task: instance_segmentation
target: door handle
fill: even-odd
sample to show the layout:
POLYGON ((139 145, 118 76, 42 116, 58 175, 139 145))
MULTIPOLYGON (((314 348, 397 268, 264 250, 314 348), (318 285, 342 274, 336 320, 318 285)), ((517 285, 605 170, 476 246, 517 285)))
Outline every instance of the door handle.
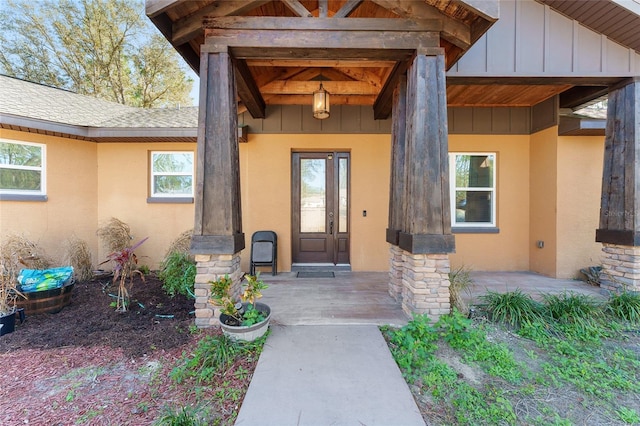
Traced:
POLYGON ((333 234, 333 224, 334 226, 333 212, 330 212, 329 215, 329 234, 333 234))

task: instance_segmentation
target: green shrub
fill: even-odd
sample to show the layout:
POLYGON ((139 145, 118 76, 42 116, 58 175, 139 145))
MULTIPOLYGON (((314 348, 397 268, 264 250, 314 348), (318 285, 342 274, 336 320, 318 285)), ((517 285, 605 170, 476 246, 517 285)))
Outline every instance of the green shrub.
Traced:
POLYGON ((560 294, 549 294, 543 295, 544 308, 547 315, 557 322, 556 326, 558 330, 570 336, 583 340, 594 340, 605 335, 607 331, 605 328, 600 326, 600 321, 603 317, 604 312, 602 304, 598 302, 593 298, 587 295, 564 292, 560 294))
POLYGON ((633 324, 640 324, 640 293, 634 292, 626 292, 626 291, 619 294, 615 294, 611 295, 606 305, 606 311, 615 317, 629 322, 633 324))
POLYGON ((207 418, 207 410, 196 407, 189 407, 173 408, 165 407, 162 416, 154 422, 154 425, 159 426, 205 426, 210 424, 207 418))
POLYGON ((484 295, 479 297, 485 301, 485 307, 489 314, 490 318, 494 321, 508 324, 517 329, 524 325, 531 324, 541 319, 541 307, 539 303, 532 299, 530 295, 523 293, 519 288, 514 291, 502 293, 489 291, 484 295))
POLYGON ((162 262, 159 277, 163 283, 163 289, 172 297, 177 294, 181 294, 187 296, 194 297, 194 287, 196 272, 196 263, 189 254, 178 252, 173 252, 162 262))

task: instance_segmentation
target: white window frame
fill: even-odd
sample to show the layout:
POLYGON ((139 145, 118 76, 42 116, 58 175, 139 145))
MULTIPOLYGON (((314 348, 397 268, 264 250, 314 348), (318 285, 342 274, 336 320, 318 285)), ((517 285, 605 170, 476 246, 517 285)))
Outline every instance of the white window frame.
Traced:
POLYGON ((195 155, 193 151, 179 151, 176 150, 172 151, 150 151, 150 164, 149 168, 150 170, 150 196, 153 198, 194 198, 195 174, 195 155), (154 172, 154 163, 153 159, 155 154, 180 154, 178 155, 190 154, 192 159, 192 166, 190 172, 154 172), (191 176, 192 180, 191 192, 188 194, 161 193, 155 192, 154 181, 156 176, 191 176))
POLYGON ((46 145, 44 144, 28 142, 6 139, 2 138, 0 142, 17 145, 22 145, 35 146, 41 149, 41 166, 34 166, 12 165, 0 163, 0 169, 40 171, 41 179, 40 190, 30 190, 12 189, 0 188, 0 194, 31 195, 43 196, 46 195, 46 145))
POLYGON ((449 152, 449 159, 450 197, 451 225, 454 228, 495 228, 497 225, 497 171, 497 152, 449 152), (493 156, 493 175, 492 177, 493 187, 456 187, 456 160, 457 156, 466 156, 493 156), (491 192, 491 222, 456 222, 456 191, 474 191, 491 192))

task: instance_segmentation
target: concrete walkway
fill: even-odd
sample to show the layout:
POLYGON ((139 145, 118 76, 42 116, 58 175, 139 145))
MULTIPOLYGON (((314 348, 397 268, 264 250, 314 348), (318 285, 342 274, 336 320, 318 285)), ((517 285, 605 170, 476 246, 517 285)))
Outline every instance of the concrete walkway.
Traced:
POLYGON ((346 325, 284 326, 277 325, 272 328, 235 424, 240 425, 280 426, 297 425, 317 426, 334 425, 372 425, 408 426, 425 424, 414 400, 377 327, 373 325, 362 326, 346 325))

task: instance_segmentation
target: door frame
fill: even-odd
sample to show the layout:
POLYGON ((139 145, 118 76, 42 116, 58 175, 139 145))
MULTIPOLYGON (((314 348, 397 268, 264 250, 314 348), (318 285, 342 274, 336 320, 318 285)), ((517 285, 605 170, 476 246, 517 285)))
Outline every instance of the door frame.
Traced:
MULTIPOLYGON (((291 230, 292 244, 291 248, 292 266, 296 263, 326 265, 350 265, 351 215, 351 149, 300 149, 291 151, 291 230), (330 262, 298 261, 297 254, 300 249, 298 239, 300 235, 299 229, 301 225, 300 220, 300 160, 306 155, 312 158, 323 154, 332 156, 332 165, 326 169, 326 180, 332 178, 331 186, 332 194, 327 193, 326 198, 332 197, 332 200, 326 200, 327 210, 325 214, 325 229, 329 226, 328 217, 331 210, 334 214, 334 229, 331 235, 332 253, 333 258, 330 262), (342 157, 347 159, 346 181, 347 179, 346 232, 340 232, 339 217, 339 161, 342 157)), ((327 191, 329 190, 329 184, 327 180, 327 191)))

